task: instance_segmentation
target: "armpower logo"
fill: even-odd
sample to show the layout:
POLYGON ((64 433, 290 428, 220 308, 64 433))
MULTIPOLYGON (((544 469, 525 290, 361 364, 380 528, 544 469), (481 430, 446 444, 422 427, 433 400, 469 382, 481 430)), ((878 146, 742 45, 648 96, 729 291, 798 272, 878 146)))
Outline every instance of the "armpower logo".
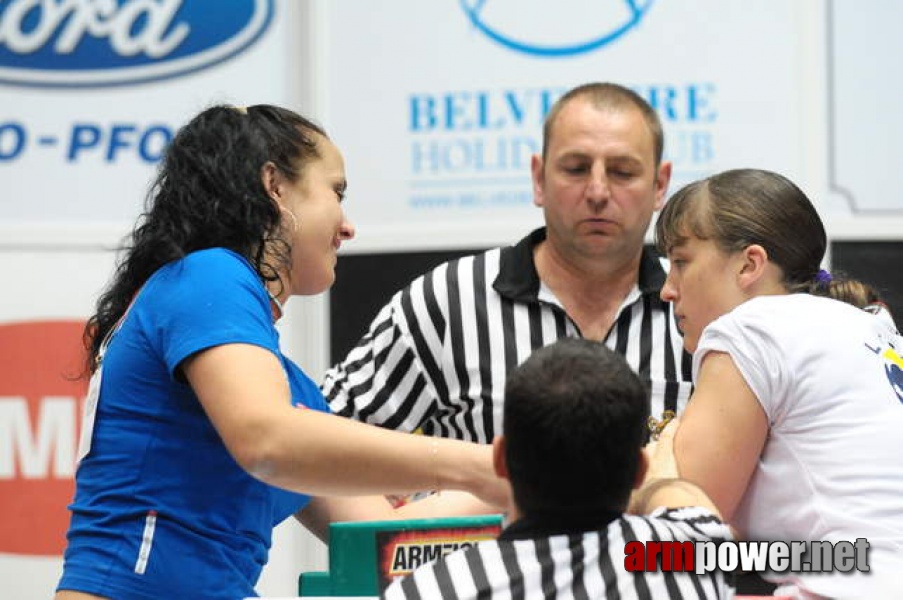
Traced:
POLYGON ((80 372, 83 353, 81 338, 84 323, 76 321, 45 321, 0 324, 0 515, 0 553, 53 556, 62 554, 69 517, 67 506, 71 501, 74 489, 75 457, 82 402, 87 389, 87 380, 73 378, 80 372))
POLYGON ((8 0, 0 2, 0 83, 38 87, 91 87, 133 84, 183 75, 209 67, 241 53, 257 40, 269 26, 273 13, 273 0, 230 0, 226 2, 213 2, 206 0, 8 0))

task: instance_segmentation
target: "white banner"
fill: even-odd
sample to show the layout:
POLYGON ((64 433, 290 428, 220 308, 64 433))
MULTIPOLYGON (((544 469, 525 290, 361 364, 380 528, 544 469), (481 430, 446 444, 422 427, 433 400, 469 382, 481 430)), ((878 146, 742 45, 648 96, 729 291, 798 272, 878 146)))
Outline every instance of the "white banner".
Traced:
MULTIPOLYGON (((74 380, 83 357, 80 329, 112 272, 114 247, 138 216, 164 146, 187 119, 210 104, 225 102, 241 105, 268 103, 286 105, 316 118, 302 102, 308 81, 310 56, 307 5, 291 0, 85 0, 78 2, 10 0, 0 3, 0 278, 0 470, 0 596, 22 600, 50 598, 59 578, 73 484, 74 455, 85 380, 74 380)), ((269 595, 294 595, 300 570, 324 566, 321 545, 301 536, 301 526, 292 522, 278 531, 270 565, 264 572, 259 590, 269 595)))
MULTIPOLYGON (((832 213, 884 218, 891 216, 903 220, 903 197, 898 193, 903 187, 903 148, 899 142, 903 137, 903 122, 899 102, 903 94, 903 80, 898 62, 903 53, 903 38, 899 34, 897 25, 903 21, 903 3, 887 1, 863 4, 828 0, 826 22, 828 41, 825 63, 828 76, 828 137, 830 153, 828 173, 831 196, 830 209, 832 213)), ((903 237, 903 221, 896 231, 898 239, 903 237)))
POLYGON ((298 79, 286 75, 299 72, 296 39, 300 28, 287 22, 285 3, 272 0, 232 0, 226 3, 203 0, 124 1, 111 13, 106 9, 111 3, 96 0, 74 3, 13 1, 0 6, 0 133, 0 220, 5 226, 131 224, 142 207, 144 196, 164 147, 178 127, 202 108, 219 101, 240 104, 297 102, 298 79))
POLYGON ((533 206, 529 174, 530 155, 540 150, 542 120, 551 103, 567 88, 589 81, 614 81, 633 88, 657 107, 666 128, 666 155, 675 165, 673 188, 727 167, 748 166, 776 169, 796 179, 802 172, 801 85, 794 61, 800 54, 798 31, 802 2, 683 0, 612 1, 574 0, 552 3, 536 0, 448 0, 440 2, 338 2, 328 3, 325 28, 329 31, 327 58, 329 129, 345 152, 351 185, 347 210, 359 229, 357 248, 480 245, 513 241, 541 217, 533 206))
POLYGON ((0 251, 0 270, 4 283, 4 293, 0 295, 0 467, 0 577, 5 598, 50 598, 59 577, 68 519, 67 505, 72 499, 75 453, 81 404, 87 382, 77 379, 83 366, 81 334, 86 316, 92 312, 93 301, 112 269, 112 254, 99 251, 0 251))

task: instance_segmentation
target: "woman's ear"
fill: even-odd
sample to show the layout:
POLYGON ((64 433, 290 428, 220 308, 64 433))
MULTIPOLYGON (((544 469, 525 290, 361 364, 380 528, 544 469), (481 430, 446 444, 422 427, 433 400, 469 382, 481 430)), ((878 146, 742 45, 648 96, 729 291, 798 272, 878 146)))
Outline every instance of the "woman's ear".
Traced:
POLYGON ((279 171, 273 162, 267 161, 261 168, 261 181, 266 192, 274 201, 278 201, 281 197, 280 183, 282 178, 279 171))
POLYGON ((741 254, 741 262, 739 274, 739 280, 740 286, 744 289, 748 289, 760 281, 765 274, 769 263, 768 252, 760 244, 752 244, 744 249, 741 254))

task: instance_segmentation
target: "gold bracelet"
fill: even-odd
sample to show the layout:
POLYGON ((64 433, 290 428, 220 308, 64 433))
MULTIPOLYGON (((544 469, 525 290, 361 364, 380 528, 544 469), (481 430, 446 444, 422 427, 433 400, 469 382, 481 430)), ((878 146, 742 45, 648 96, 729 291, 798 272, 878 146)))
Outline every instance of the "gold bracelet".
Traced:
POLYGON ((647 422, 647 426, 650 432, 650 436, 653 441, 657 441, 665 428, 676 415, 675 411, 669 409, 663 411, 661 420, 656 419, 654 416, 649 415, 647 422))

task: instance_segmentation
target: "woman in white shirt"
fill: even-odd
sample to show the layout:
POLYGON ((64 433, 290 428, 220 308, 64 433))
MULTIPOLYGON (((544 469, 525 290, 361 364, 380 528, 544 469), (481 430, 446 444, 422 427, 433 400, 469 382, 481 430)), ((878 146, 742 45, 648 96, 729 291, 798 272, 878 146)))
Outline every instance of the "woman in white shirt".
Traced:
POLYGON ((783 584, 779 591, 802 598, 892 597, 903 568, 903 401, 903 340, 885 311, 881 316, 826 296, 844 297, 844 286, 820 268, 827 244, 825 230, 812 204, 796 185, 776 173, 746 169, 725 172, 683 187, 667 203, 656 225, 656 242, 672 263, 661 297, 673 303, 687 350, 693 353, 694 392, 675 436, 675 451, 681 476, 701 486, 743 538, 766 541, 827 541, 828 556, 802 556, 797 572, 769 573, 766 578, 783 584), (842 560, 836 543, 862 539, 852 560, 842 560), (831 572, 812 572, 813 558, 830 559, 831 572))

